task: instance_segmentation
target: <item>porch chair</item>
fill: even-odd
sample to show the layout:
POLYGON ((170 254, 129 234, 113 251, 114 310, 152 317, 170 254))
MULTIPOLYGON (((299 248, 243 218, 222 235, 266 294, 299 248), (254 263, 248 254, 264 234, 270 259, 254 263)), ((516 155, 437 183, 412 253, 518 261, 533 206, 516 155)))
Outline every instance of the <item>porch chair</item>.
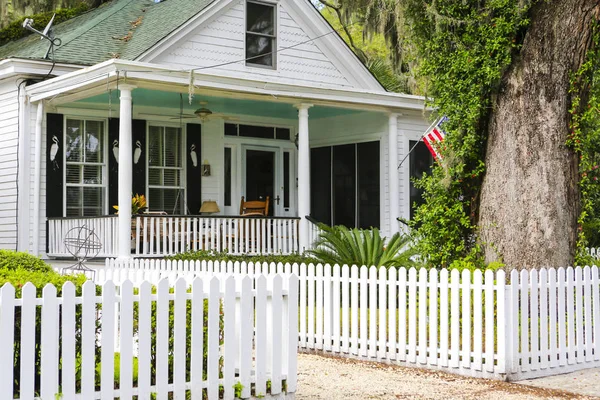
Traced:
POLYGON ((245 216, 268 216, 270 196, 267 196, 265 201, 253 200, 255 201, 245 201, 245 197, 242 195, 240 206, 240 215, 245 216))
MULTIPOLYGON (((240 215, 247 217, 263 217, 268 216, 270 196, 266 197, 265 201, 256 200, 252 201, 245 201, 245 197, 242 195, 240 205, 240 215)), ((252 239, 248 238, 244 238, 245 230, 241 227, 245 226, 249 227, 251 223, 260 221, 239 220, 239 222, 237 236, 247 246, 244 250, 245 252, 252 251, 256 251, 259 249, 261 241, 261 232, 257 230, 254 234, 252 239)))

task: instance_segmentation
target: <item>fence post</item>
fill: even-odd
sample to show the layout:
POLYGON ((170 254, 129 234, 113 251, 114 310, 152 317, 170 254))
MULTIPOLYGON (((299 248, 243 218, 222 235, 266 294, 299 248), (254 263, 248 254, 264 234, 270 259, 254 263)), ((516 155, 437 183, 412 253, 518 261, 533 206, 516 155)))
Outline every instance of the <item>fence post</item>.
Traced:
POLYGON ((511 333, 513 329, 510 316, 510 312, 514 311, 514 305, 510 303, 510 296, 506 295, 510 288, 506 285, 505 272, 500 269, 497 273, 497 321, 498 325, 497 332, 497 346, 498 356, 497 371, 499 375, 504 375, 507 381, 510 377, 510 372, 508 366, 512 365, 512 335, 511 333))

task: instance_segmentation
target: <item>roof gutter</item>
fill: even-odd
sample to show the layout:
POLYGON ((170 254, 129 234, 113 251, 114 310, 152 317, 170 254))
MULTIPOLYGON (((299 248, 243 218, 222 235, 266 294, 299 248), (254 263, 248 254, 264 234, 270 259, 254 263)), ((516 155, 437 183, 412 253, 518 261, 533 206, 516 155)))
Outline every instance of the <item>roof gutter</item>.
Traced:
MULTIPOLYGON (((44 76, 49 72, 52 67, 52 61, 46 61, 14 58, 10 58, 8 59, 0 60, 0 79, 3 79, 21 75, 44 76)), ((62 63, 56 63, 52 72, 55 76, 63 75, 77 70, 82 68, 82 66, 62 63)))
MULTIPOLYGON (((421 110, 425 108, 425 97, 385 92, 379 92, 356 89, 342 89, 312 86, 304 86, 247 79, 202 73, 194 73, 194 85, 201 88, 274 97, 279 100, 292 103, 300 101, 312 101, 316 104, 336 105, 347 104, 353 107, 364 106, 381 110, 379 111, 421 110)), ((105 87, 126 81, 144 88, 144 81, 150 85, 166 85, 184 87, 189 86, 189 72, 170 69, 152 64, 114 59, 27 87, 31 102, 43 100, 79 90, 84 90, 101 85, 105 87)))

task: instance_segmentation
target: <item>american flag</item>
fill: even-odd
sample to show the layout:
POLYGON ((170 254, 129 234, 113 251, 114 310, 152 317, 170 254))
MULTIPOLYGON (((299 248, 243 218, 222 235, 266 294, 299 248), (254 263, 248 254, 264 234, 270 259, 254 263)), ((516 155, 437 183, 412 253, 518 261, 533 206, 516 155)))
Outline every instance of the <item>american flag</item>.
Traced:
POLYGON ((449 119, 445 115, 427 131, 423 136, 423 140, 425 144, 428 148, 432 155, 434 159, 441 158, 439 150, 439 144, 443 141, 446 134, 444 130, 440 126, 449 119))

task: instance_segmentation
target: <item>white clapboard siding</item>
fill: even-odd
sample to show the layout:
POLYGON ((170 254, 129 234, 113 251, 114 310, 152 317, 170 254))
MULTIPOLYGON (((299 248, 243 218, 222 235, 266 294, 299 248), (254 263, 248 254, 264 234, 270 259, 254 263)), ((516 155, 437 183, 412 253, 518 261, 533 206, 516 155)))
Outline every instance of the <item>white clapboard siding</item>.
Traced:
POLYGON ((212 67, 213 73, 276 82, 346 88, 353 87, 354 77, 344 75, 337 66, 340 61, 331 60, 320 48, 320 43, 311 40, 312 33, 304 31, 298 22, 293 19, 286 9, 287 5, 283 1, 278 8, 277 46, 279 51, 276 58, 276 68, 254 68, 238 61, 245 59, 245 15, 244 0, 235 0, 234 5, 220 14, 210 22, 201 26, 151 62, 184 68, 212 67))
POLYGON ((250 276, 238 276, 194 278, 190 286, 185 279, 179 278, 172 287, 166 279, 157 281, 154 289, 149 281, 136 285, 127 279, 117 286, 110 280, 97 286, 90 281, 86 282, 80 296, 76 296, 76 289, 72 282, 65 283, 60 292, 52 285, 44 286, 42 297, 36 297, 35 287, 29 283, 22 288, 22 296, 15 297, 15 288, 7 283, 0 290, 0 385, 3 399, 33 399, 35 393, 40 393, 42 399, 54 399, 59 393, 62 399, 115 399, 150 398, 152 393, 158 398, 183 398, 202 399, 205 390, 211 398, 219 398, 220 387, 224 387, 223 398, 234 399, 234 385, 243 384, 241 398, 276 396, 296 391, 298 331, 298 278, 293 274, 281 275, 258 276, 255 282, 250 276), (12 373, 14 340, 20 340, 20 378, 12 373), (41 365, 37 368, 34 350, 36 323, 41 331, 41 365), (97 342, 100 346, 101 368, 96 363, 94 353, 97 342), (15 316, 21 325, 20 339, 15 337, 15 316), (137 383, 134 382, 133 357, 138 361, 137 383), (151 354, 152 334, 156 335, 155 354, 151 354), (120 381, 113 380, 117 366, 120 370, 120 381), (115 353, 120 353, 120 365, 115 365, 115 353), (207 370, 203 372, 204 354, 207 354, 207 370), (42 306, 36 322, 34 308, 42 306), (100 370, 100 381, 95 380, 95 370, 100 370), (154 372, 151 365, 151 355, 156 361, 154 372), (80 377, 75 373, 77 365, 82 369, 80 377), (204 342, 204 329, 208 332, 208 341, 204 342), (81 349, 81 359, 77 358, 76 349, 81 349), (187 337, 191 337, 191 346, 187 347, 187 337), (206 301, 209 315, 204 315, 206 301), (173 335, 173 345, 169 341, 169 335, 173 335), (102 291, 97 297, 96 288, 102 291))
POLYGON ((17 166, 19 133, 18 132, 18 117, 19 101, 17 93, 17 85, 15 80, 5 80, 0 86, 0 197, 1 210, 0 215, 0 249, 8 249, 15 250, 17 243, 17 203, 18 199, 17 180, 17 166))

